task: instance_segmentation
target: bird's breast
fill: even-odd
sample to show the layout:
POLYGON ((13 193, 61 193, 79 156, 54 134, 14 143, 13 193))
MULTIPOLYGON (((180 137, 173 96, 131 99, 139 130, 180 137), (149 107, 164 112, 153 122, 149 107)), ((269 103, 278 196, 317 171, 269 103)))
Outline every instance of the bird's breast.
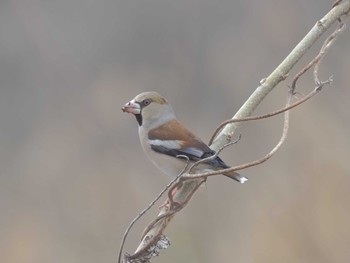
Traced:
POLYGON ((186 161, 180 158, 178 158, 164 154, 156 152, 152 149, 148 138, 147 133, 141 126, 139 129, 139 135, 141 144, 144 151, 147 156, 154 165, 160 170, 164 173, 170 176, 175 177, 180 174, 185 167, 186 165, 186 161))

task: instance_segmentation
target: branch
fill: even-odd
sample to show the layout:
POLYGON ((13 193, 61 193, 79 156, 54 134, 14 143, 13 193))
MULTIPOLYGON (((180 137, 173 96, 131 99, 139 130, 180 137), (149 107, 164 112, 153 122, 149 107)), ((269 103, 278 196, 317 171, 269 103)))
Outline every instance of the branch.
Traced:
MULTIPOLYGON (((187 169, 189 164, 189 159, 187 156, 183 155, 178 155, 177 158, 182 158, 187 160, 186 164, 182 171, 180 172, 178 176, 177 176, 166 185, 164 189, 160 192, 152 202, 133 219, 127 228, 123 236, 119 251, 118 258, 118 262, 121 262, 122 253, 126 239, 131 229, 134 225, 145 213, 151 209, 154 205, 169 188, 180 178, 187 169)), ((144 236, 143 234, 142 237, 144 236)))
MULTIPOLYGON (((257 88, 234 116, 232 121, 228 122, 212 143, 211 148, 217 152, 221 151, 232 137, 232 136, 241 123, 233 119, 244 119, 249 116, 266 96, 279 83, 287 77, 289 72, 292 68, 315 42, 334 22, 339 21, 341 22, 341 18, 350 12, 350 0, 345 0, 341 1, 337 1, 333 8, 321 19, 314 26, 285 59, 266 79, 262 80, 257 88)), ((175 214, 185 207, 195 192, 206 179, 207 177, 224 171, 217 171, 212 173, 192 174, 185 174, 170 188, 169 193, 173 190, 177 188, 177 192, 173 195, 169 195, 169 201, 168 205, 162 207, 157 218, 153 220, 145 230, 141 242, 133 255, 125 255, 124 262, 148 262, 152 256, 159 254, 160 249, 164 249, 169 245, 169 241, 163 236, 163 232, 166 227, 175 214)), ((330 36, 326 41, 319 54, 320 58, 315 57, 314 61, 302 69, 303 73, 296 75, 292 85, 292 89, 288 99, 287 106, 277 113, 285 112, 285 119, 282 137, 277 145, 273 148, 271 152, 261 159, 250 163, 239 166, 232 167, 230 171, 242 169, 258 164, 265 161, 272 156, 283 143, 287 135, 289 114, 288 110, 300 104, 313 96, 313 92, 317 93, 324 85, 331 82, 331 78, 323 83, 318 80, 318 67, 321 60, 329 49, 337 35, 344 27, 340 27, 334 37, 330 36), (316 85, 315 90, 305 97, 293 104, 289 105, 294 90, 298 79, 302 75, 315 64, 314 76, 316 85)), ((118 261, 121 262, 121 256, 118 261)))
MULTIPOLYGON (((294 90, 291 86, 287 100, 286 107, 277 112, 285 112, 285 116, 283 130, 282 135, 279 141, 276 145, 270 152, 260 159, 254 161, 224 169, 209 172, 193 174, 188 173, 183 175, 180 179, 185 180, 204 178, 215 175, 241 170, 255 166, 265 162, 273 156, 282 145, 285 141, 287 137, 289 126, 289 109, 297 106, 309 99, 318 93, 322 88, 326 84, 330 84, 333 80, 329 79, 320 83, 315 89, 302 99, 290 105, 292 98, 294 94, 294 90)), ((265 117, 271 114, 266 115, 258 116, 251 119, 255 120, 262 117, 267 118, 265 117)), ((234 121, 238 121, 241 119, 234 119, 234 121)), ((249 118, 244 118, 245 120, 249 118)))
MULTIPOLYGON (((227 125, 231 123, 241 122, 255 120, 260 120, 266 118, 272 117, 279 114, 289 110, 300 105, 308 100, 318 93, 321 89, 318 85, 315 89, 301 99, 291 104, 286 106, 283 108, 267 114, 263 115, 246 117, 244 118, 236 118, 230 119, 223 122, 217 127, 212 136, 209 142, 210 146, 219 132, 219 131, 227 125)), ((292 88, 293 96, 294 94, 294 88, 292 88)))
MULTIPOLYGON (((329 27, 339 19, 350 12, 350 0, 344 0, 340 3, 339 3, 326 14, 322 19, 318 20, 312 28, 307 34, 297 45, 291 52, 282 62, 267 78, 262 80, 260 84, 254 92, 242 106, 234 116, 233 118, 243 118, 251 115, 252 113, 269 92, 270 93, 276 85, 286 78, 293 67, 300 59, 311 47, 321 35, 323 35, 329 27)), ((218 149, 227 142, 227 138, 239 127, 240 123, 233 123, 226 126, 217 137, 211 146, 214 151, 218 149)))

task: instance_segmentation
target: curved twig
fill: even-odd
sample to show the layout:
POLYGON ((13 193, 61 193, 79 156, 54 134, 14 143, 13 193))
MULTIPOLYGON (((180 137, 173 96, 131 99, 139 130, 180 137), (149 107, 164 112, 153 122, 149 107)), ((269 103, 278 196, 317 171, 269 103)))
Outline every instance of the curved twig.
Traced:
POLYGON ((315 89, 305 96, 299 100, 283 108, 267 114, 256 116, 245 117, 245 118, 230 119, 223 122, 217 127, 212 136, 209 142, 209 145, 211 145, 219 132, 227 125, 231 123, 248 121, 265 119, 279 114, 289 110, 300 105, 308 100, 318 93, 320 91, 320 87, 316 87, 315 89))
POLYGON ((122 252, 125 244, 126 239, 131 229, 134 225, 145 213, 151 209, 154 205, 161 197, 171 186, 173 184, 180 178, 187 169, 189 164, 189 159, 187 156, 183 155, 178 155, 177 158, 183 158, 187 160, 186 164, 182 171, 180 172, 178 176, 177 176, 165 186, 165 187, 156 197, 152 202, 135 217, 131 222, 124 233, 120 246, 118 256, 118 262, 121 263, 122 252))

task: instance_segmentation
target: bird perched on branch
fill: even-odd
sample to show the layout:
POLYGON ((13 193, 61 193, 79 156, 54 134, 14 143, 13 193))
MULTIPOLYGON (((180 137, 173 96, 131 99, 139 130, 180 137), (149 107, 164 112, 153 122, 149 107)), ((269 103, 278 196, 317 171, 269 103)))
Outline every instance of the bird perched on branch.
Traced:
MULTIPOLYGON (((212 149, 179 122, 176 117, 172 107, 165 98, 156 92, 151 91, 142 93, 137 96, 122 107, 122 111, 133 114, 135 116, 139 126, 139 136, 142 147, 144 151, 153 164, 166 174, 175 177, 183 170, 186 165, 187 159, 192 163, 216 154, 212 149), (188 158, 178 158, 185 155, 188 158)), ((194 172, 201 172, 214 171, 230 167, 222 160, 217 156, 214 158, 203 162, 194 168, 194 172)), ((241 183, 247 182, 247 178, 235 172, 224 173, 224 175, 241 183)))

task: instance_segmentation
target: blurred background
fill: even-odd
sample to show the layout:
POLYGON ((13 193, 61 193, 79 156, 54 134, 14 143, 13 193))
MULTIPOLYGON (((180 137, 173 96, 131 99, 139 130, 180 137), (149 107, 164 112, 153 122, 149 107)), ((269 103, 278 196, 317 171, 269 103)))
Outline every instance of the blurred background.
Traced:
MULTIPOLYGON (((12 263, 99 262, 117 262, 117 254, 122 236, 128 224, 161 190, 170 179, 159 172, 145 157, 138 141, 137 124, 133 117, 122 112, 120 108, 138 93, 149 90, 156 90, 168 98, 182 122, 207 142, 216 126, 233 115, 258 85, 259 81, 270 73, 318 20, 329 10, 332 2, 315 0, 209 1, 130 0, 126 1, 96 0, 45 1, 4 0, 0 4, 0 262, 12 263)), ((350 262, 350 186, 350 139, 349 104, 350 34, 348 29, 340 37, 322 64, 320 73, 324 80, 334 74, 334 83, 308 102, 292 111, 289 137, 276 156, 263 165, 241 172, 250 179, 246 185, 240 185, 221 176, 212 178, 199 190, 190 203, 173 221, 166 233, 173 245, 153 262, 350 262)), ((245 123, 240 130, 242 137, 240 143, 222 152, 222 158, 231 165, 256 159, 267 153, 279 139, 282 127, 282 115, 268 120, 245 123)), ((254 113, 261 114, 283 107, 291 76, 276 89, 254 113)), ((138 243, 141 231, 157 213, 157 206, 132 230, 125 249, 132 254, 138 243)), ((306 75, 299 84, 299 98, 314 88, 312 77, 306 75)), ((317 53, 322 41, 318 41, 293 71, 292 76, 317 53)))

